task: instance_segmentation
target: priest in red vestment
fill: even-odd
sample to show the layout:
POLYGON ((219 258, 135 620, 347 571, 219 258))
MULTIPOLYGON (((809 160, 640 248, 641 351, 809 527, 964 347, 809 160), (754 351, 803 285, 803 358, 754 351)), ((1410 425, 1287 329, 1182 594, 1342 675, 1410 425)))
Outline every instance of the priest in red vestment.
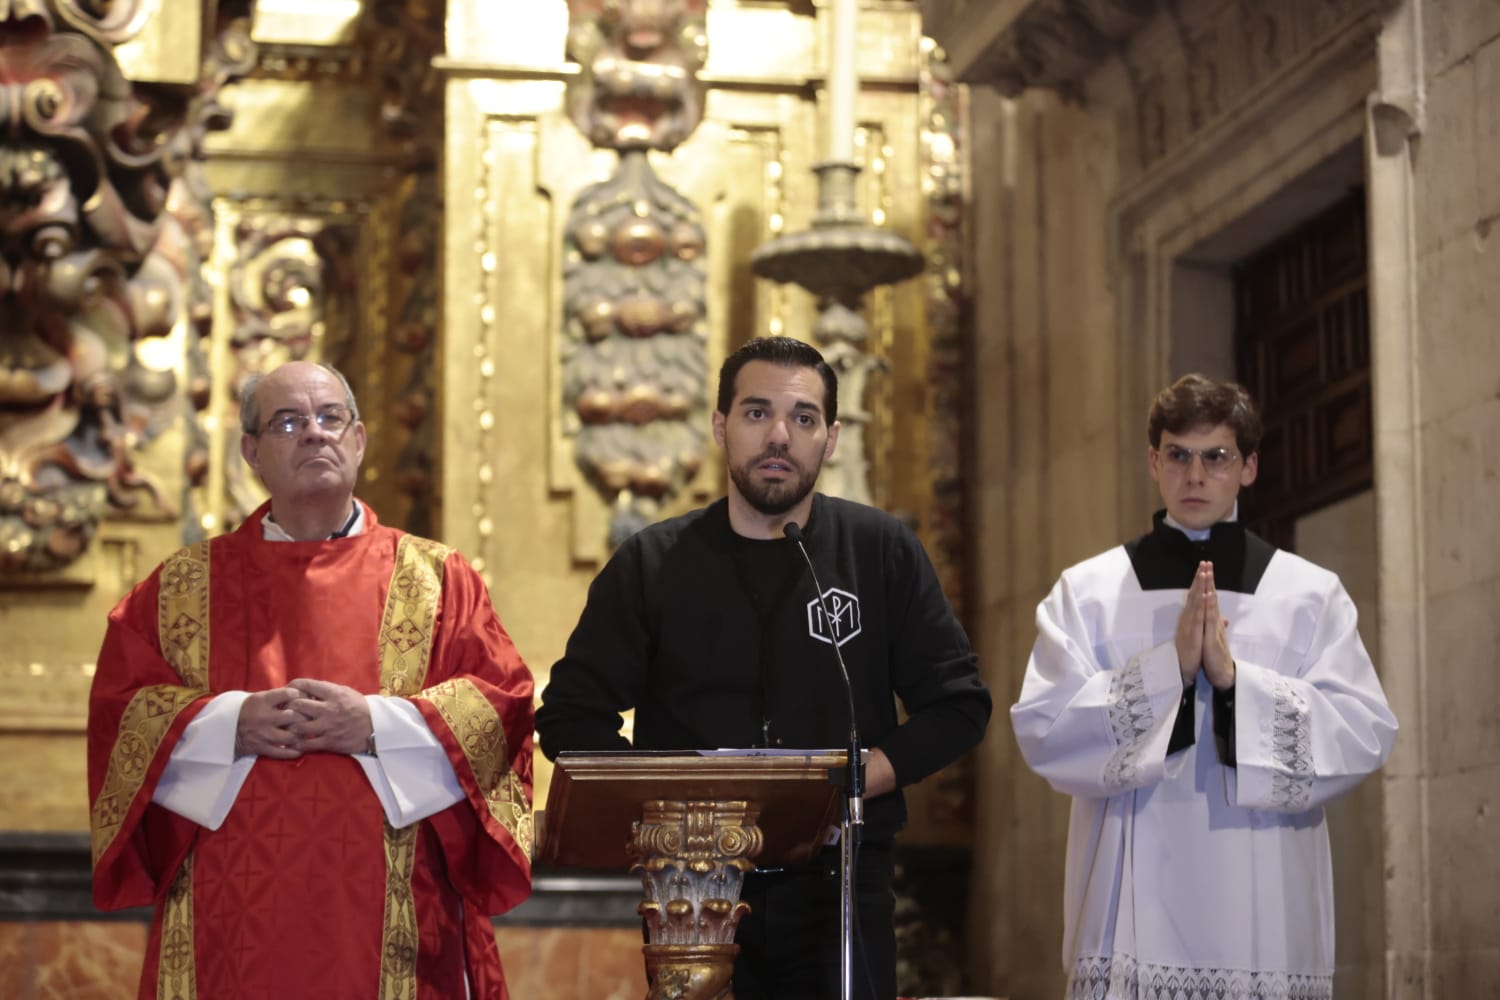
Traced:
POLYGON ((516 906, 530 894, 533 680, 496 615, 482 580, 460 554, 380 524, 372 510, 352 497, 367 435, 346 380, 332 368, 294 361, 247 385, 244 392, 242 453, 272 496, 235 533, 189 546, 169 558, 112 611, 90 698, 88 745, 95 903, 104 910, 151 904, 154 910, 139 996, 191 998, 506 998, 507 992, 489 917, 516 906))

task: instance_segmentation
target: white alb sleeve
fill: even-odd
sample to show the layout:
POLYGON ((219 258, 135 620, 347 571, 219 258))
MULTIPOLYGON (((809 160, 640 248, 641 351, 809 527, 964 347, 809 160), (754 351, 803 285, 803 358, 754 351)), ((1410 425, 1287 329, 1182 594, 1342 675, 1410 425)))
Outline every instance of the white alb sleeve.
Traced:
POLYGON ((1098 658, 1090 641, 1091 627, 1085 620, 1067 573, 1037 609, 1038 637, 1031 653, 1018 702, 1011 709, 1011 722, 1025 762, 1061 793, 1087 798, 1105 798, 1175 777, 1184 765, 1185 755, 1168 756, 1171 736, 1182 703, 1183 681, 1172 640, 1139 652, 1118 669, 1109 669, 1098 658))
POLYGON ((253 755, 235 758, 235 749, 238 715, 250 692, 234 691, 218 695, 189 723, 171 753, 167 764, 153 792, 153 802, 211 830, 218 829, 228 815, 257 758, 253 755))
POLYGON ((376 695, 367 695, 377 752, 375 756, 359 754, 355 756, 377 796, 392 827, 403 828, 464 800, 465 794, 446 752, 415 705, 406 699, 376 695))
POLYGON ((1235 734, 1237 766, 1233 796, 1237 806, 1295 813, 1325 804, 1346 792, 1383 765, 1392 750, 1399 727, 1357 629, 1357 610, 1341 584, 1329 573, 1326 591, 1318 595, 1320 612, 1309 648, 1292 676, 1249 661, 1236 661, 1235 734))

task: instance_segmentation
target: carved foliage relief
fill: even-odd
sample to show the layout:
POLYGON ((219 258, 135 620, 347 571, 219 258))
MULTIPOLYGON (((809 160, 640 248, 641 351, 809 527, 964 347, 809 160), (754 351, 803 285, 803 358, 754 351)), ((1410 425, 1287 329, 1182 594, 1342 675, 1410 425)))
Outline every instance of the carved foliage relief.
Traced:
POLYGON ((166 218, 169 140, 182 125, 189 95, 164 88, 132 90, 111 51, 137 31, 154 8, 143 0, 12 0, 0 3, 0 117, 4 118, 0 141, 0 572, 45 572, 62 568, 81 556, 105 515, 134 508, 165 517, 173 514, 160 486, 140 471, 135 455, 170 423, 175 411, 176 375, 148 364, 137 349, 142 341, 171 333, 185 285, 179 232, 166 218))
POLYGON ((585 190, 575 205, 566 231, 564 381, 565 430, 575 435, 576 461, 590 483, 615 507, 610 537, 615 544, 651 520, 661 501, 678 492, 699 471, 705 442, 700 420, 707 374, 705 318, 704 230, 695 207, 653 175, 642 152, 627 154, 614 178, 585 190))
POLYGON ((431 535, 436 529, 437 516, 435 490, 441 429, 436 422, 436 380, 439 313, 437 264, 440 233, 436 221, 442 219, 442 204, 436 172, 424 171, 411 178, 402 198, 399 228, 395 243, 397 276, 391 291, 394 298, 391 342, 394 349, 411 360, 394 395, 392 417, 407 436, 396 458, 396 487, 411 500, 404 527, 415 534, 431 535))
POLYGON ((434 67, 434 58, 443 51, 444 3, 413 3, 408 0, 367 0, 364 48, 372 52, 372 70, 382 93, 380 116, 387 133, 400 141, 408 173, 399 195, 400 215, 393 241, 394 269, 386 285, 391 307, 390 344, 399 359, 391 373, 393 388, 391 415, 401 440, 395 459, 395 487, 411 502, 401 527, 429 537, 437 530, 437 468, 441 431, 435 418, 439 316, 438 267, 443 211, 437 166, 442 146, 444 119, 443 80, 434 67))
POLYGON ((927 224, 923 244, 926 311, 930 328, 931 356, 928 373, 933 399, 931 482, 933 500, 928 547, 946 594, 960 615, 964 612, 964 547, 967 538, 962 453, 966 361, 968 354, 963 321, 969 292, 965 285, 965 190, 968 150, 966 93, 955 82, 944 50, 928 43, 924 45, 920 80, 924 115, 922 133, 923 188, 927 203, 927 224))
POLYGON ((706 330, 705 231, 696 207, 653 173, 645 151, 671 149, 687 137, 702 117, 703 90, 695 75, 705 59, 704 4, 701 0, 627 0, 605 4, 582 0, 571 4, 570 53, 584 69, 580 81, 569 88, 568 107, 574 122, 595 144, 621 150, 620 164, 612 178, 584 190, 572 207, 565 231, 563 373, 563 429, 575 439, 575 461, 587 480, 613 508, 609 539, 612 547, 655 518, 661 504, 697 475, 705 444, 701 418, 707 377, 706 330))
MULTIPOLYGON (((1247 98, 1264 82, 1273 78, 1380 6, 1372 0, 1204 0, 1035 0, 1020 7, 1012 22, 993 39, 966 78, 992 84, 1011 97, 1033 87, 1054 89, 1070 97, 1084 94, 1087 78, 1112 60, 1122 59, 1129 80, 1137 151, 1132 168, 1146 170, 1247 98)), ((933 3, 950 39, 959 33, 963 15, 948 10, 954 5, 933 3)))
POLYGON ((1213 5, 1194 5, 1179 1, 1163 3, 1169 58, 1163 58, 1162 39, 1146 40, 1149 31, 1142 34, 1142 41, 1122 48, 1122 57, 1131 88, 1136 155, 1126 167, 1143 172, 1185 145, 1195 135, 1223 118, 1233 109, 1249 102, 1261 87, 1287 71, 1332 38, 1345 33, 1351 23, 1371 12, 1372 0, 1326 0, 1317 4, 1296 0, 1235 1, 1213 5))
MULTIPOLYGON (((310 203, 295 210, 248 202, 232 228, 236 254, 227 274, 229 306, 225 336, 232 361, 224 434, 226 454, 235 455, 241 433, 237 420, 242 388, 251 375, 266 372, 289 360, 308 360, 340 364, 358 337, 358 320, 354 304, 357 226, 342 216, 348 206, 310 203)), ((231 461, 224 465, 230 503, 223 516, 226 528, 237 524, 265 499, 264 489, 241 462, 231 461)))
POLYGON ((174 178, 168 197, 167 208, 171 223, 177 228, 176 263, 186 283, 187 342, 184 346, 185 396, 194 418, 185 422, 184 479, 182 501, 184 543, 203 537, 202 511, 197 498, 208 477, 211 449, 205 422, 212 396, 212 378, 207 350, 213 322, 214 290, 204 275, 204 264, 212 255, 215 236, 214 194, 204 174, 205 140, 210 133, 228 129, 234 115, 221 98, 223 88, 252 70, 258 51, 249 34, 249 0, 237 4, 222 4, 196 94, 189 104, 186 125, 173 136, 169 149, 174 178))

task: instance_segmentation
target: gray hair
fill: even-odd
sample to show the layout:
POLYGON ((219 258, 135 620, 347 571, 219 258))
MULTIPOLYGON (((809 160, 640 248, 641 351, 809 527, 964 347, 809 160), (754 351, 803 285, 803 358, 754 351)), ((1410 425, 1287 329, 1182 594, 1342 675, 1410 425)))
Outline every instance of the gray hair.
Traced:
MULTIPOLYGON (((265 377, 265 373, 251 374, 244 384, 241 390, 240 421, 243 433, 253 437, 258 435, 262 429, 262 418, 257 398, 258 387, 265 377)), ((321 364, 317 366, 332 374, 344 389, 345 404, 351 413, 351 421, 360 420, 359 412, 354 393, 347 379, 338 369, 328 364, 321 364)))

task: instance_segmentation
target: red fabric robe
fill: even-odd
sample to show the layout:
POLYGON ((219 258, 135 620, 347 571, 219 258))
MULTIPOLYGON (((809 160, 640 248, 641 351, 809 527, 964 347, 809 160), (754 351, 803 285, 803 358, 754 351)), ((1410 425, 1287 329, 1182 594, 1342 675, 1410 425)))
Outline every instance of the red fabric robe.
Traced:
POLYGON ((507 997, 489 916, 512 908, 530 894, 533 683, 474 570, 455 552, 378 524, 367 506, 365 530, 356 537, 323 542, 267 542, 262 537, 263 506, 235 533, 181 551, 126 596, 112 612, 91 693, 88 738, 95 902, 103 910, 150 904, 155 908, 139 996, 228 997, 464 997, 466 968, 475 998, 507 997), (403 830, 393 830, 357 761, 344 754, 310 753, 291 761, 257 759, 222 828, 212 832, 151 802, 153 790, 183 729, 215 693, 271 689, 301 676, 411 699, 445 749, 468 799, 403 830))

